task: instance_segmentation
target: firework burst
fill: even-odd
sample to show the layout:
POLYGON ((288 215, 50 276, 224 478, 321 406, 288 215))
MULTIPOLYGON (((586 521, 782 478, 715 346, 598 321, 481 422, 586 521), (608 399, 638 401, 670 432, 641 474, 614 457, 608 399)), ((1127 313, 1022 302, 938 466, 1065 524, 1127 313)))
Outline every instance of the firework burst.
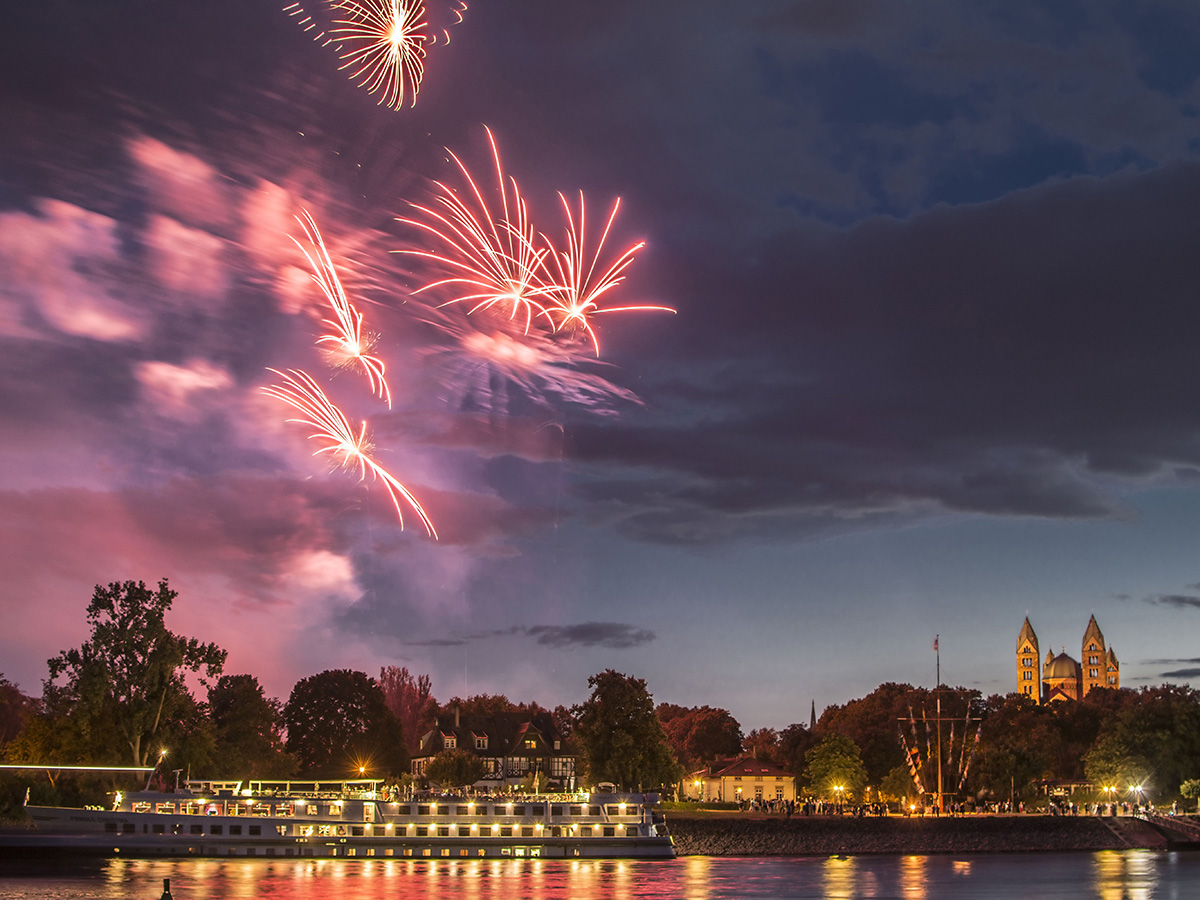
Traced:
POLYGON ((373 447, 365 420, 356 430, 342 411, 328 397, 312 377, 300 370, 290 369, 286 372, 269 369, 283 380, 282 384, 264 387, 263 392, 288 404, 299 412, 301 416, 286 420, 305 425, 314 430, 308 437, 320 445, 313 455, 328 455, 338 466, 349 471, 358 470, 360 482, 370 474, 373 480, 382 481, 391 499, 402 528, 404 521, 402 501, 412 508, 432 537, 437 538, 437 533, 430 518, 412 493, 372 458, 373 447))
POLYGON ((465 200, 456 190, 437 181, 436 207, 412 204, 422 217, 396 219, 431 235, 442 251, 404 250, 398 252, 430 261, 449 274, 420 287, 416 293, 443 291, 451 296, 439 305, 463 304, 470 315, 481 310, 507 309, 510 320, 523 319, 526 333, 535 318, 548 314, 540 299, 546 289, 540 278, 549 249, 538 249, 526 202, 516 181, 504 174, 496 141, 490 129, 485 129, 492 152, 501 207, 494 212, 466 165, 452 151, 448 151, 466 182, 465 200))
POLYGON ((321 320, 331 331, 319 337, 317 343, 325 349, 336 367, 348 367, 361 366, 369 381, 372 392, 391 407, 391 394, 386 380, 384 362, 369 353, 378 337, 363 330, 363 316, 349 301, 317 225, 312 217, 305 209, 296 217, 312 250, 293 238, 312 268, 311 278, 321 289, 334 312, 335 318, 321 320))
POLYGON ((546 299, 546 313, 554 324, 555 332, 571 327, 585 331, 599 357, 599 341, 590 321, 593 314, 634 311, 662 311, 675 313, 671 307, 644 305, 613 307, 600 307, 601 297, 620 285, 636 255, 645 245, 644 241, 635 242, 605 267, 600 264, 606 243, 620 207, 620 197, 615 200, 594 252, 589 260, 586 245, 586 205, 584 195, 580 191, 577 217, 564 195, 558 193, 566 219, 566 250, 552 250, 544 257, 553 263, 553 270, 545 277, 546 286, 542 294, 546 299))
POLYGON ((424 73, 428 22, 424 20, 425 10, 421 0, 328 0, 331 7, 343 15, 328 33, 342 45, 339 57, 343 62, 341 70, 352 70, 348 76, 371 94, 379 94, 378 103, 399 111, 407 100, 414 107, 424 73))

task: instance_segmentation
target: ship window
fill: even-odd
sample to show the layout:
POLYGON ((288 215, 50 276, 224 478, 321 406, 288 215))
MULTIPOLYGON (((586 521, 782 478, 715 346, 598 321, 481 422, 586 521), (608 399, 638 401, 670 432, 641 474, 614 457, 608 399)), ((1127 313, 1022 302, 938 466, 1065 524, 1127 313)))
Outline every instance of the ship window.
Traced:
POLYGON ((148 813, 151 809, 151 804, 148 802, 139 801, 132 804, 132 812, 137 813, 148 813))
POLYGON ((153 834, 164 834, 164 824, 153 824, 153 834))
POLYGON ((524 805, 516 805, 513 810, 513 815, 518 816, 523 816, 526 814, 524 805))
POLYGON ((192 834, 198 835, 203 834, 203 826, 199 824, 192 824, 189 830, 191 835, 192 834))
POLYGON ((456 806, 455 814, 458 816, 465 816, 469 815, 469 810, 468 806, 464 805, 456 806))
POLYGON ((315 816, 319 814, 317 804, 311 803, 306 805, 306 814, 311 816, 315 816))
POLYGON ((486 804, 477 804, 475 811, 476 816, 486 816, 488 813, 488 808, 486 804))
POLYGON ((418 805, 418 815, 429 815, 431 811, 431 807, 428 805, 418 805))
POLYGON ((530 807, 530 814, 534 816, 544 816, 545 812, 545 808, 544 805, 537 804, 530 807))
POLYGON ((626 837, 638 837, 638 826, 626 826, 626 837))
POLYGON ((449 826, 443 826, 437 826, 437 835, 440 837, 444 837, 449 836, 449 826))
POLYGON ((123 833, 136 833, 136 825, 131 823, 125 823, 122 829, 123 833))
POLYGON ((444 805, 442 806, 435 806, 433 809, 433 813, 437 815, 449 815, 449 805, 444 805))
POLYGON ((532 826, 523 826, 521 829, 521 837, 532 837, 534 830, 532 826))
POLYGON ((603 836, 607 837, 611 837, 615 836, 615 828, 612 826, 603 826, 603 836))
POLYGON ((588 837, 592 836, 592 826, 585 825, 580 827, 580 833, 582 837, 588 837))
POLYGON ((290 803, 284 803, 282 804, 276 804, 275 809, 275 815, 282 817, 291 817, 293 814, 293 805, 290 803))
POLYGON ((462 837, 466 837, 470 836, 471 830, 470 826, 458 826, 458 836, 462 837))
POLYGON ((114 822, 112 823, 105 823, 104 827, 105 833, 117 833, 118 829, 118 824, 114 822))
POLYGON ((262 832, 261 825, 254 824, 248 826, 248 831, 249 835, 256 836, 260 836, 262 832))
POLYGON ((563 814, 563 807, 561 806, 555 805, 551 807, 551 813, 552 817, 561 817, 563 814))
POLYGON ((210 826, 210 834, 215 835, 223 835, 223 826, 218 824, 210 826))
POLYGON ((508 825, 504 826, 501 826, 500 832, 502 837, 511 837, 513 832, 512 831, 512 826, 508 825))
POLYGON ((375 825, 377 826, 373 826, 372 832, 374 836, 384 836, 386 832, 385 826, 375 825))
POLYGON ((593 805, 589 807, 588 815, 593 817, 597 817, 601 815, 601 809, 599 805, 593 805))
POLYGON ((252 809, 252 815, 262 817, 269 816, 271 811, 269 803, 256 803, 252 809))
POLYGON ((364 826, 351 826, 351 836, 364 836, 364 826))
POLYGON ((242 825, 231 825, 229 829, 230 835, 242 835, 242 825))
POLYGON ((416 836, 421 837, 428 836, 428 826, 423 825, 419 825, 416 829, 416 836))
POLYGON ((175 808, 175 803, 158 803, 155 808, 155 812, 159 814, 174 814, 175 808))
POLYGON ((578 816, 582 815, 582 806, 578 805, 573 805, 569 807, 569 814, 572 816, 578 816))
POLYGON ((450 848, 442 848, 439 854, 443 857, 450 857, 450 848))

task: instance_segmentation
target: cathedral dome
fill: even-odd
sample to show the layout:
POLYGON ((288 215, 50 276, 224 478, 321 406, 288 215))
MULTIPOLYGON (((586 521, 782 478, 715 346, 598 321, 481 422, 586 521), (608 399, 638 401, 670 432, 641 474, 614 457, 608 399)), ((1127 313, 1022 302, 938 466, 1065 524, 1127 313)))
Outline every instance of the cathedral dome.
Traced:
POLYGON ((1079 665, 1076 661, 1064 652, 1059 655, 1045 666, 1043 678, 1048 679, 1074 679, 1078 677, 1079 665))

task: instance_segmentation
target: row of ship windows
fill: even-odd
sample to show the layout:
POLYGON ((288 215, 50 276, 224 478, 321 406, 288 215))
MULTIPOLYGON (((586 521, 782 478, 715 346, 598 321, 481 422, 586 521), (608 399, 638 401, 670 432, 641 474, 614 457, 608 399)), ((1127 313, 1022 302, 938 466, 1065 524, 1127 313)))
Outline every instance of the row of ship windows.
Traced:
MULTIPOLYGON (((475 837, 486 836, 487 827, 482 831, 476 826, 427 825, 377 826, 361 826, 324 825, 297 825, 295 834, 305 837, 343 837, 384 836, 447 837, 475 837)), ((547 835, 554 837, 617 837, 637 837, 639 832, 638 826, 589 826, 555 826, 545 829, 540 826, 493 825, 490 829, 492 836, 506 837, 543 837, 547 835)), ((171 825, 171 834, 204 835, 204 826, 198 823, 185 827, 181 822, 171 825)), ((137 833, 136 823, 105 823, 105 833, 137 833)), ((166 825, 160 824, 143 824, 143 833, 166 834, 166 825)), ((225 825, 211 825, 208 835, 225 836, 225 825)), ((262 836, 262 825, 248 825, 247 830, 248 836, 262 836)), ((243 825, 230 825, 227 832, 231 836, 242 836, 243 825)), ((290 826, 283 825, 274 827, 280 836, 288 836, 290 826)))
MULTIPOLYGON (((176 811, 184 815, 236 816, 245 815, 264 817, 273 815, 270 803, 234 802, 226 803, 168 802, 153 804, 143 801, 132 803, 132 812, 175 815, 176 811)), ((445 816, 453 814, 457 816, 485 816, 540 817, 545 815, 545 804, 497 804, 490 807, 486 804, 455 805, 417 804, 416 816, 445 816)), ((611 804, 606 806, 594 805, 551 805, 550 810, 552 817, 562 817, 566 808, 570 816, 615 816, 638 815, 637 805, 611 804)), ((289 817, 302 814, 295 803, 274 804, 274 816, 289 817)), ((389 812, 400 816, 413 815, 413 805, 391 805, 389 812)), ((328 816, 342 816, 342 803, 334 802, 323 805, 328 816)), ((303 804, 303 815, 314 816, 322 814, 318 803, 303 804)))
MULTIPOLYGON (((311 857, 318 855, 357 857, 466 857, 470 856, 541 857, 543 849, 539 846, 487 848, 376 848, 332 847, 318 849, 317 854, 312 847, 287 847, 283 848, 267 847, 263 852, 264 856, 311 857)), ((229 856, 242 855, 252 857, 259 855, 256 848, 221 847, 210 849, 210 856, 217 848, 221 854, 229 856)), ((570 856, 580 857, 580 848, 570 848, 570 856)), ((189 848, 189 852, 193 852, 195 848, 189 848)))

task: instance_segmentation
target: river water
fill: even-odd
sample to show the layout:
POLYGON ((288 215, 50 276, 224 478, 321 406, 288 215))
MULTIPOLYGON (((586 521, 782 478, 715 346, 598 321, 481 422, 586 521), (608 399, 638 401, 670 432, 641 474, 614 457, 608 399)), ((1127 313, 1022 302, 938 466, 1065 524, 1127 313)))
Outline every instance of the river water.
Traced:
POLYGON ((108 860, 85 863, 0 861, 0 898, 28 900, 158 900, 164 878, 170 878, 174 900, 233 900, 237 898, 287 898, 293 900, 371 900, 386 898, 445 900, 619 900, 641 898, 668 900, 741 900, 751 898, 901 898, 905 900, 995 898, 1099 898, 1103 900, 1141 900, 1200 897, 1200 854, 1131 850, 1105 852, 819 858, 733 858, 687 857, 671 861, 503 860, 473 861, 403 860, 250 860, 246 859, 108 860))

